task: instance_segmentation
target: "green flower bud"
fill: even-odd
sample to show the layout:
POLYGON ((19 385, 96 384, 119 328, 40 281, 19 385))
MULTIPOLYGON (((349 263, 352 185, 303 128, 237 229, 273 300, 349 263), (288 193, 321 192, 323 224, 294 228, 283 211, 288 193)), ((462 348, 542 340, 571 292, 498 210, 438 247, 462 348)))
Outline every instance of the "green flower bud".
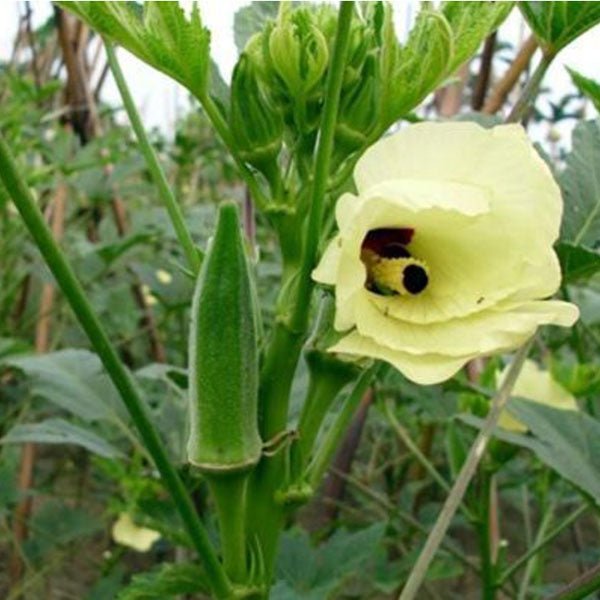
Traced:
POLYGON ((221 205, 215 236, 202 264, 194 295, 190 336, 190 435, 187 448, 189 462, 206 473, 223 474, 244 471, 259 461, 262 445, 258 431, 257 412, 258 380, 257 326, 254 309, 252 284, 235 204, 228 203, 221 205))
POLYGON ((234 139, 241 158, 262 172, 268 177, 276 167, 277 158, 281 148, 283 136, 283 118, 260 84, 257 70, 249 56, 244 53, 240 58, 234 70, 231 93, 231 111, 230 124, 234 139))
POLYGON ((269 38, 269 50, 274 70, 284 83, 291 97, 308 96, 323 78, 329 59, 329 52, 326 38, 315 24, 313 14, 308 10, 297 10, 291 13, 287 11, 280 14, 280 19, 272 31, 269 38))
POLYGON ((362 147, 366 147, 370 141, 370 137, 379 120, 379 83, 376 71, 376 60, 374 56, 369 56, 364 64, 362 73, 352 89, 344 93, 340 107, 338 121, 336 129, 336 152, 341 155, 341 159, 362 147))

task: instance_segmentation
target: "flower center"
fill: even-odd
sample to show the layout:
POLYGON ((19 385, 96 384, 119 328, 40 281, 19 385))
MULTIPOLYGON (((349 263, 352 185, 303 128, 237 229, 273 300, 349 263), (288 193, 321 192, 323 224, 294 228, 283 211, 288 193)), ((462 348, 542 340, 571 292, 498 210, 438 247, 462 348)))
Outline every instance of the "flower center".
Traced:
POLYGON ((414 234, 414 229, 404 228, 383 228, 369 231, 362 243, 361 252, 361 259, 367 270, 367 277, 366 288, 375 293, 382 295, 416 295, 422 292, 427 286, 429 282, 429 276, 426 264, 412 256, 407 247, 410 243, 414 234))

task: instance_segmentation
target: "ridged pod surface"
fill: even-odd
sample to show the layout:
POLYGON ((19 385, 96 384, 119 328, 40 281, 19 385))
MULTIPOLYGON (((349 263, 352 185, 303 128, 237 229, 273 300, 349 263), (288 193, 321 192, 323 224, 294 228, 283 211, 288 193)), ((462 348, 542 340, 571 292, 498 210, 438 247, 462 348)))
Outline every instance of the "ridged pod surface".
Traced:
POLYGON ((247 470, 259 461, 262 442, 258 432, 257 413, 258 378, 257 324, 255 315, 251 276, 239 222, 237 207, 231 203, 225 203, 220 208, 215 236, 204 259, 198 278, 193 299, 189 349, 189 365, 190 435, 187 448, 189 462, 202 471, 227 474, 247 470))

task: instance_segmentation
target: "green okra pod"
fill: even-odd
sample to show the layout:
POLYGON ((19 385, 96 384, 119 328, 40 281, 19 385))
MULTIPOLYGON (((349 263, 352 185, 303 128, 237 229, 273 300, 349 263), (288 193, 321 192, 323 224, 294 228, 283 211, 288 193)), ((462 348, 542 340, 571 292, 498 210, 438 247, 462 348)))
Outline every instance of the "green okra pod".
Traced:
POLYGON ((262 444, 258 431, 257 413, 258 373, 257 327, 250 270, 240 227, 237 207, 231 203, 225 203, 220 208, 215 235, 204 259, 198 278, 193 300, 189 352, 189 365, 190 433, 187 449, 189 462, 206 473, 225 474, 247 470, 257 463, 260 457, 262 444))

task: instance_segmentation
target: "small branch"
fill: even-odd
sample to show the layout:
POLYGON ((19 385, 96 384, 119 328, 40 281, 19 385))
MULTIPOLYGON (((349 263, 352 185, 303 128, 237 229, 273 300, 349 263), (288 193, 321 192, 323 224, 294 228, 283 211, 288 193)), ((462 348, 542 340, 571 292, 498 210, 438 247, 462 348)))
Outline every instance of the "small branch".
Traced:
POLYGON ((487 95, 492 72, 492 66, 498 32, 494 32, 486 38, 482 52, 480 68, 474 87, 471 100, 471 108, 476 111, 480 111, 484 105, 487 95))
POLYGON ((587 597, 591 593, 600 590, 600 563, 579 577, 574 580, 555 594, 549 597, 547 600, 581 600, 587 597))
POLYGON ((585 512, 589 509, 589 505, 582 505, 560 523, 542 539, 535 543, 499 577, 499 583, 502 584, 510 578, 524 565, 529 561, 529 559, 545 546, 552 541, 563 531, 579 518, 585 512))
POLYGON ((530 109, 538 93, 543 78, 553 59, 553 55, 544 54, 541 59, 532 75, 528 81, 521 95, 512 109, 509 115, 506 119, 505 123, 513 123, 520 122, 526 115, 530 109))
POLYGON ((150 143, 138 112, 125 80, 113 47, 109 42, 105 41, 105 46, 109 65, 118 88, 131 124, 136 136, 141 151, 144 157, 151 176, 158 190, 160 198, 168 214, 182 249, 187 259, 189 267, 192 272, 197 273, 201 262, 201 257, 187 227, 180 207, 167 180, 166 176, 150 143))
POLYGON ((424 580, 428 569, 441 543, 460 504, 468 486, 479 464, 485 453, 487 446, 501 413, 505 406, 531 346, 533 340, 529 340, 517 353, 510 367, 506 378, 500 389, 494 398, 488 415, 471 448, 463 466, 420 555, 398 600, 413 600, 424 580))
POLYGON ((386 367, 376 364, 364 372, 355 384, 353 389, 346 399, 336 418, 327 432, 312 461, 308 468, 308 478, 311 486, 316 489, 328 468, 331 460, 351 422, 357 408, 363 400, 364 396, 371 393, 368 389, 374 378, 386 367))
POLYGON ((533 55, 538 48, 538 44, 534 36, 530 36, 525 42, 517 54, 514 60, 504 75, 492 90, 488 99, 484 104, 482 112, 488 114, 495 114, 501 109, 508 96, 515 86, 523 72, 527 69, 533 55))

